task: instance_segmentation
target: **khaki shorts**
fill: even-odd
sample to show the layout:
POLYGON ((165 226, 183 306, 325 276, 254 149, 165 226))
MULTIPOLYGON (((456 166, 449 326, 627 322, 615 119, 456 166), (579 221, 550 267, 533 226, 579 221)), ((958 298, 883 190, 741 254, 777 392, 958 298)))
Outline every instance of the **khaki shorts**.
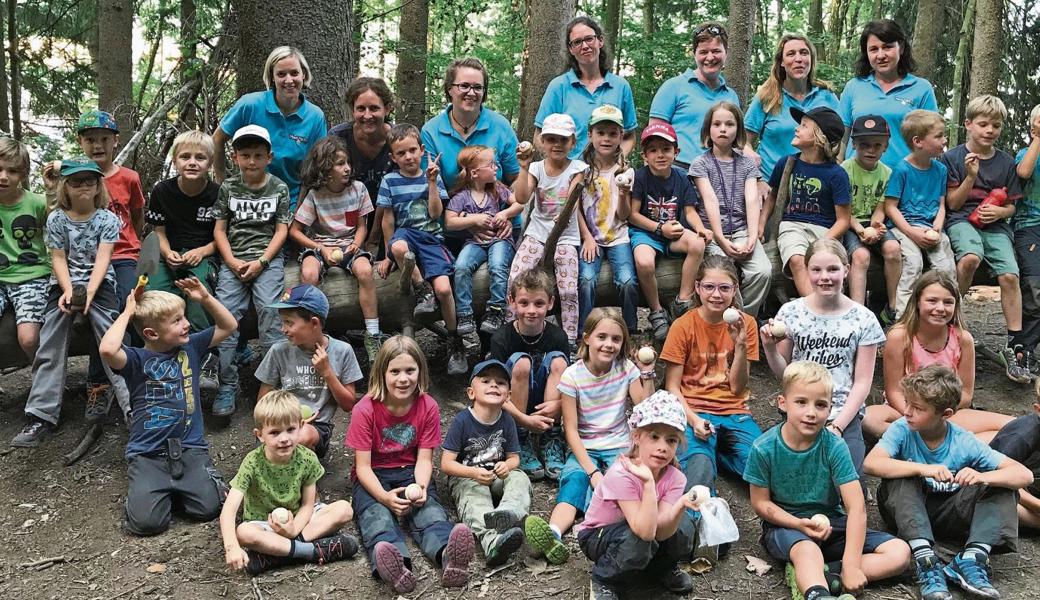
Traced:
POLYGON ((822 226, 807 223, 788 221, 780 221, 779 226, 777 243, 784 271, 789 274, 788 263, 791 257, 798 255, 804 256, 811 244, 818 240, 826 237, 828 229, 822 226))

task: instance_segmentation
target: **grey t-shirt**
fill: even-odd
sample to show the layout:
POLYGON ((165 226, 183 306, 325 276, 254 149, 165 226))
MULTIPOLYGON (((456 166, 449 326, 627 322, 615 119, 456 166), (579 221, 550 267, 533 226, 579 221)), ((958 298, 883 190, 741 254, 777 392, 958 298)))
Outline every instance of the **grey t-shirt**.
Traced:
POLYGON ((249 188, 244 184, 239 176, 230 177, 224 181, 220 188, 217 200, 213 208, 214 219, 226 221, 227 238, 232 252, 237 259, 248 261, 258 259, 265 251, 273 236, 277 224, 290 224, 293 216, 290 210, 290 200, 288 187, 283 181, 272 175, 268 175, 266 184, 260 189, 249 188))
MULTIPOLYGON (((91 217, 83 221, 72 220, 62 209, 57 209, 48 214, 45 233, 46 248, 64 250, 72 284, 85 284, 89 282, 97 257, 99 246, 104 243, 115 244, 119 237, 120 225, 119 217, 107 209, 97 209, 91 217)), ((104 279, 114 287, 115 283, 114 270, 110 262, 104 279)), ((57 280, 52 274, 51 285, 57 285, 57 280)))
MULTIPOLYGON (((746 182, 751 179, 757 179, 759 172, 754 162, 739 152, 733 152, 733 160, 719 160, 710 152, 706 152, 693 161, 689 170, 689 176, 695 178, 707 177, 719 203, 721 224, 724 235, 729 236, 737 232, 747 230, 746 202, 744 193, 746 182)), ((705 227, 711 229, 703 200, 698 207, 698 213, 705 227)))
MULTIPOLYGON (((337 408, 337 403, 331 395, 324 379, 316 373, 311 361, 314 352, 307 352, 285 340, 273 345, 254 374, 258 380, 279 389, 289 391, 295 394, 302 405, 306 405, 313 409, 318 416, 316 420, 322 422, 331 422, 337 408)), ((331 367, 337 378, 344 384, 350 384, 362 379, 362 373, 352 348, 349 344, 329 336, 326 350, 331 367)))

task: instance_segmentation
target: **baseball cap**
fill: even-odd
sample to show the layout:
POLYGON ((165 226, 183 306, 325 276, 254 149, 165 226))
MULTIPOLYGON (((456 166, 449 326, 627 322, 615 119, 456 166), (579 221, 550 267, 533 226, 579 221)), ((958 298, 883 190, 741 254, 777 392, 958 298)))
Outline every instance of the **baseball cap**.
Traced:
POLYGON ((674 428, 685 433, 687 422, 686 415, 682 405, 676 396, 665 390, 659 390, 634 407, 628 423, 633 429, 656 424, 663 424, 674 428))
POLYGON ((566 137, 575 136, 576 128, 574 121, 569 115, 560 113, 554 113, 545 118, 541 130, 542 135, 548 134, 566 137))
POLYGON ((813 108, 807 112, 796 108, 791 108, 791 114, 795 121, 800 123, 803 117, 807 117, 816 123, 824 134, 830 144, 835 144, 841 141, 844 135, 845 128, 843 122, 840 117, 833 109, 821 106, 813 108))
POLYGON ((83 156, 66 159, 61 161, 60 174, 63 177, 67 177, 77 173, 86 172, 93 173, 100 177, 103 175, 101 170, 95 162, 83 156))
POLYGON ((111 114, 107 112, 98 110, 92 110, 84 113, 79 118, 76 129, 78 133, 91 129, 100 129, 109 130, 118 133, 119 130, 115 120, 111 114))
POLYGON ((879 136, 890 137, 890 130, 887 122, 883 117, 876 115, 865 115, 857 118, 853 124, 850 137, 854 138, 868 136, 879 136))
POLYGON ((471 373, 470 381, 490 369, 497 369, 501 371, 507 383, 508 386, 511 380, 509 371, 505 364, 497 360, 490 359, 481 362, 475 365, 471 373))
POLYGON ((641 143, 645 144, 648 139, 652 137, 658 137, 672 143, 677 143, 677 136, 674 129, 670 124, 662 122, 655 122, 643 129, 641 136, 641 143))
POLYGON ((623 112, 618 107, 608 104, 604 104, 593 110, 589 123, 589 127, 601 122, 612 122, 624 128, 623 112))
POLYGON ((262 126, 250 124, 252 125, 246 125, 236 130, 232 139, 232 147, 236 147, 241 141, 249 139, 258 139, 264 142, 269 148, 272 146, 270 136, 267 130, 262 126))
POLYGON ((309 311, 325 320, 328 316, 329 304, 327 297, 321 290, 314 286, 306 284, 302 284, 294 287, 287 291, 279 302, 268 305, 267 308, 277 309, 298 308, 309 311))

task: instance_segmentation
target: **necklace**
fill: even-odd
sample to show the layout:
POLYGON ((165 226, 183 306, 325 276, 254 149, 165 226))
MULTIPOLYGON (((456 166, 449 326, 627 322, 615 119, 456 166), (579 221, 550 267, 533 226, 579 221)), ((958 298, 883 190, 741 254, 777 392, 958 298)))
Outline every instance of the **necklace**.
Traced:
POLYGON ((533 341, 527 341, 529 336, 525 336, 522 332, 519 331, 518 322, 513 321, 514 329, 524 343, 530 346, 538 345, 543 336, 545 331, 545 327, 544 323, 541 331, 533 341))
POLYGON ((464 126, 459 120, 455 118, 453 110, 449 110, 449 118, 460 128, 461 128, 464 135, 469 133, 470 129, 474 126, 479 118, 479 112, 477 117, 470 125, 464 126))

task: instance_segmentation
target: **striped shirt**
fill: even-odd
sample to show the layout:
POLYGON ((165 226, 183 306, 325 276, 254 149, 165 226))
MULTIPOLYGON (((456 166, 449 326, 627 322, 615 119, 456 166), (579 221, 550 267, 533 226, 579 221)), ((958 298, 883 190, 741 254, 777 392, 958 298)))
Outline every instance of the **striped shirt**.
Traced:
MULTIPOLYGON (((395 171, 385 174, 379 188, 376 206, 393 209, 395 220, 395 229, 408 228, 429 233, 438 237, 442 237, 443 231, 440 219, 432 219, 429 214, 428 201, 429 185, 424 172, 415 177, 407 177, 395 171)), ((449 196, 439 175, 437 181, 440 199, 446 203, 449 196)))
POLYGON ((562 373, 558 389, 561 393, 575 398, 577 402, 578 434, 588 450, 606 450, 630 447, 629 428, 626 419, 626 402, 631 384, 639 379, 639 370, 632 361, 626 359, 622 361, 616 361, 608 372, 598 376, 589 371, 582 359, 569 367, 562 373))

